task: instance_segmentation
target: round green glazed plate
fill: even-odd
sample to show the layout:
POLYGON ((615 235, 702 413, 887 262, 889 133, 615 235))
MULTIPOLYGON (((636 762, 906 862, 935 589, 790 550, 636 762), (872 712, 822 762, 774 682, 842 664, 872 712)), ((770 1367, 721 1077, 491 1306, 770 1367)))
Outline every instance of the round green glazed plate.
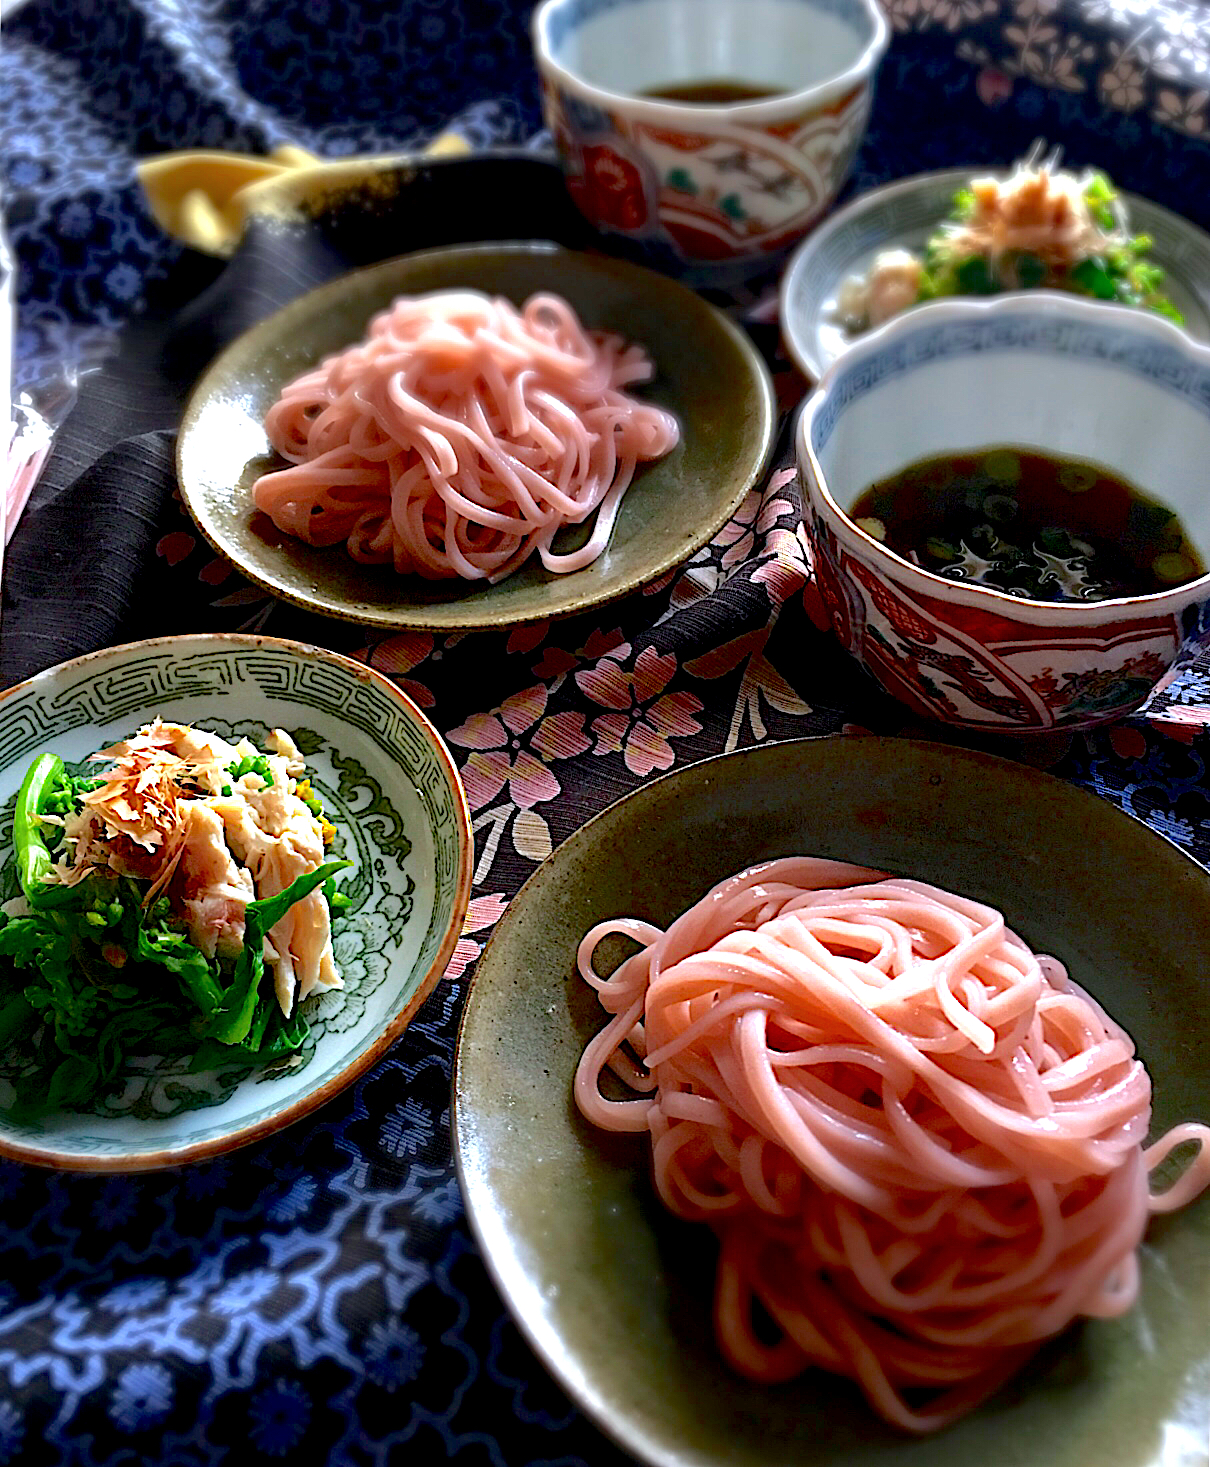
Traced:
POLYGON ((715 1351, 711 1323, 713 1235, 664 1213, 650 1180, 647 1139, 597 1133, 575 1111, 571 1086, 580 1051, 605 1020, 595 993, 575 975, 576 943, 599 919, 628 913, 664 926, 717 881, 758 861, 796 853, 824 855, 910 875, 993 904, 1035 948, 1055 954, 1133 1035, 1154 1083, 1154 1128, 1210 1117, 1210 877, 1172 845, 1109 804, 1044 774, 992 756, 920 742, 854 736, 769 745, 699 763, 643 786, 574 833, 526 883, 501 920, 480 962, 466 1002, 454 1073, 454 1146, 469 1215, 496 1284, 536 1351, 576 1402, 632 1455, 658 1467, 1189 1467, 1205 1464, 1210 1410, 1210 1195, 1151 1225, 1143 1250, 1141 1302, 1121 1320, 1085 1322, 1042 1350, 1021 1375, 979 1411, 933 1439, 904 1438, 875 1418, 851 1383, 815 1370, 781 1387, 759 1387, 732 1375, 715 1351))
MULTIPOLYGON (((724 525, 758 481, 775 432, 774 396, 767 370, 745 333, 685 287, 639 266, 539 243, 455 247, 405 256, 343 277, 301 297, 242 335, 208 367, 187 404, 178 441, 178 473, 184 502, 208 541, 254 581, 282 598, 326 615, 373 626, 454 631, 496 627, 573 614, 635 591, 686 560, 724 525), (280 533, 251 503, 254 479, 275 464, 263 427, 264 416, 285 383, 364 336, 369 320, 400 294, 474 288, 521 303, 537 291, 564 295, 589 329, 615 332, 647 348, 657 375, 636 392, 677 414, 682 440, 667 457, 640 468, 621 508, 609 544, 597 561, 576 573, 554 575, 534 560, 497 585, 429 581, 353 562, 343 547, 315 548, 280 533)), ((563 530, 554 547, 569 550, 585 541, 588 524, 563 530)))
POLYGON ((256 635, 203 635, 138 642, 61 664, 5 692, 0 705, 0 901, 19 892, 12 856, 13 801, 25 770, 40 751, 56 751, 70 766, 155 718, 194 723, 234 740, 246 734, 259 744, 270 729, 281 726, 295 737, 337 835, 333 849, 355 863, 340 879, 353 904, 333 925, 333 948, 345 986, 307 1001, 303 1009, 312 1030, 299 1064, 275 1075, 235 1070, 189 1074, 188 1057, 148 1058, 121 1093, 86 1113, 63 1112, 21 1125, 9 1118, 13 1055, 0 1056, 0 1156, 61 1168, 98 1171, 145 1170, 210 1157, 270 1134, 310 1112, 352 1082, 392 1045, 439 979, 456 944, 469 898, 472 843, 465 797, 448 751, 420 711, 388 679, 353 661, 309 646, 256 635))

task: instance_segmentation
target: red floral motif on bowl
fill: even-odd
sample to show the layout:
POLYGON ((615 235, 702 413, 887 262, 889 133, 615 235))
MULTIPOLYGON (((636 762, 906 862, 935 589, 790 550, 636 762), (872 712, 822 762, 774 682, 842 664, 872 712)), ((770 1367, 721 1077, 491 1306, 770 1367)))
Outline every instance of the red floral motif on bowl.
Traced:
POLYGON ((599 229, 635 237, 659 239, 682 260, 712 266, 747 260, 756 264, 789 248, 821 216, 847 176, 868 117, 870 92, 861 85, 833 103, 764 125, 717 122, 699 129, 655 123, 645 118, 630 118, 553 87, 544 79, 543 102, 547 124, 563 162, 570 194, 585 216, 599 229))
POLYGON ((924 716, 971 726, 1035 729, 1090 726, 1120 717, 1140 705, 1175 655, 1182 641, 1179 617, 1171 612, 1129 613, 1096 625, 1035 620, 1038 607, 1023 602, 1019 618, 997 601, 995 608, 973 605, 912 589, 839 542, 828 526, 812 514, 808 529, 821 593, 839 639, 893 695, 924 716), (855 593, 863 604, 857 616, 849 603, 855 593))
POLYGON ((648 219, 648 209, 640 169, 616 148, 607 143, 592 143, 580 148, 582 172, 576 180, 569 179, 569 187, 577 204, 588 217, 604 227, 625 233, 635 233, 643 229, 648 219))

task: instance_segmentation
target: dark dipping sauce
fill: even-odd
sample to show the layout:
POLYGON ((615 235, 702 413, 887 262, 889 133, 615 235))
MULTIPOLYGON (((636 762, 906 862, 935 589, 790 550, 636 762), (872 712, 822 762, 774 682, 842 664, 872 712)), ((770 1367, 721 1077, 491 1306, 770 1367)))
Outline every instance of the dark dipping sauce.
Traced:
POLYGON ((847 516, 904 560, 949 579, 996 589, 1020 598, 1046 602, 1086 602, 1165 591, 1203 575, 1206 568, 1175 513, 1102 466, 1013 447, 997 447, 921 460, 862 492, 847 516))
POLYGON ((731 79, 711 79, 698 82, 687 82, 643 89, 640 95, 649 98, 698 105, 729 105, 760 100, 784 94, 781 89, 755 85, 731 79))

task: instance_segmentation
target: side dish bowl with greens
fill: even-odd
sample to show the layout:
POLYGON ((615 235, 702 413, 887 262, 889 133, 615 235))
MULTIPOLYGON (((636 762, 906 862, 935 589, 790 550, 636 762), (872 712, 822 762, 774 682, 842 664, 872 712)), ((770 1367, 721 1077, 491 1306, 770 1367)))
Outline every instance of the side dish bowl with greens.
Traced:
POLYGON ((922 253, 899 247, 879 252, 866 274, 846 278, 837 296, 838 315, 849 331, 871 329, 916 304, 943 297, 980 296, 1043 287, 1152 310, 1182 325, 1183 317, 1165 293, 1165 271, 1149 257, 1153 242, 1149 234, 1132 232, 1125 201, 1104 172, 1089 169, 1078 174, 1059 168, 1056 156, 1043 161, 1036 150, 1006 177, 976 176, 954 193, 951 211, 930 236, 922 253))
POLYGON ((331 917, 348 904, 335 879, 353 863, 328 855, 335 831, 305 775, 304 760, 288 733, 274 729, 263 752, 245 738, 234 744, 204 729, 159 720, 92 756, 90 773, 73 776, 55 753, 43 753, 30 764, 18 792, 13 823, 13 849, 20 892, 0 918, 0 1048, 26 1047, 30 1063, 14 1080, 14 1114, 86 1106, 125 1083, 131 1059, 148 1053, 189 1055, 191 1070, 286 1064, 307 1038, 306 1000, 312 994, 341 986, 331 943, 331 917))
POLYGON ((469 901, 473 848, 467 803, 449 751, 420 710, 387 677, 359 662, 319 648, 256 634, 200 634, 130 643, 58 665, 0 695, 0 1157, 60 1169, 113 1173, 176 1166, 225 1154, 298 1122, 371 1070, 402 1034, 439 982, 458 942, 469 901))

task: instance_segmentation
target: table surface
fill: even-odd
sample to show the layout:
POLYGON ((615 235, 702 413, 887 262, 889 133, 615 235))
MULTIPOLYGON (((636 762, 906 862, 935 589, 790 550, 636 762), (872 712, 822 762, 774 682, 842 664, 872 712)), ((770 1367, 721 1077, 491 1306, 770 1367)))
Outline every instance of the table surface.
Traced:
MULTIPOLYGON (((359 654, 394 677, 442 729, 463 774, 476 834, 475 896, 454 963, 398 1047, 353 1089, 284 1135, 222 1160, 176 1173, 95 1180, 0 1164, 0 1461, 215 1463, 247 1452, 351 1464, 413 1459, 557 1467, 623 1460, 551 1383, 504 1312, 468 1233, 449 1152, 448 1101, 454 1034, 467 979, 493 925, 536 864, 586 818, 662 770, 744 745, 860 727, 899 732, 906 722, 830 641, 808 572, 785 436, 767 480, 707 549, 648 592, 573 621, 448 639, 415 632, 377 640, 281 607, 212 555, 172 499, 171 427, 130 398, 120 424, 113 374, 88 381, 10 549, 0 656, 7 680, 76 651, 139 634, 242 627, 304 637, 359 654)), ((497 0, 420 0, 387 8, 366 1, 28 0, 11 22, 0 58, 0 153, 8 166, 7 224, 19 271, 18 377, 52 410, 68 364, 92 361, 144 300, 161 310, 160 283, 237 295, 239 282, 187 259, 155 230, 132 179, 135 156, 187 144, 259 151, 291 139, 335 155, 410 146, 452 118, 474 144, 529 138, 539 127, 523 5, 497 0)), ((852 188, 951 163, 1005 161, 1043 133, 1079 162, 1108 159, 1117 179, 1210 225, 1210 165, 1204 92, 1197 101, 1201 31, 1175 6, 1155 15, 1190 32, 1182 56, 1125 44, 1143 22, 1053 0, 891 0, 896 35, 852 188)), ((1204 862, 1210 847, 1205 725, 1210 716, 1210 678, 1194 648, 1180 674, 1136 717, 1106 730, 1037 743, 1017 753, 1107 797, 1204 862)), ((788 407, 799 389, 768 330, 756 328, 788 407)), ((162 367, 143 366, 149 402, 162 367)), ((232 270, 256 267, 256 241, 232 270)))

